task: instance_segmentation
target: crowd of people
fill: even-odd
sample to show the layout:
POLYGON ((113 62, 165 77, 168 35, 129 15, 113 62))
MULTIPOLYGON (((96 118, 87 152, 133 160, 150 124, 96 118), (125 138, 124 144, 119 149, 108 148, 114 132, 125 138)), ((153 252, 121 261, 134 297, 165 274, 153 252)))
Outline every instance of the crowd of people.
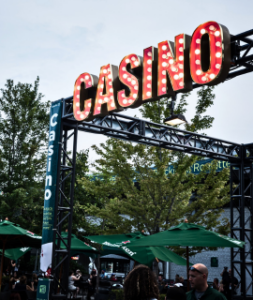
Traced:
MULTIPOLYGON (((165 300, 224 300, 231 300, 232 294, 236 294, 238 287, 238 281, 234 276, 233 278, 231 270, 225 267, 221 273, 221 280, 214 278, 212 285, 208 284, 208 268, 204 265, 199 263, 189 267, 189 287, 187 287, 188 282, 182 276, 176 275, 174 281, 165 280, 162 274, 159 274, 157 279, 154 273, 150 268, 144 265, 139 265, 133 268, 126 277, 123 288, 124 290, 125 299, 132 300, 139 300, 143 299, 155 300, 159 298, 159 294, 166 294, 165 300), (190 288, 189 292, 186 291, 190 288)), ((22 274, 18 274, 16 263, 11 260, 11 268, 6 269, 6 273, 9 273, 9 282, 5 286, 3 291, 37 291, 38 277, 34 272, 28 281, 26 276, 22 274)), ((77 297, 79 291, 79 287, 78 283, 82 276, 81 270, 71 271, 69 272, 68 283, 68 290, 73 294, 73 298, 77 297)), ((88 278, 88 287, 87 300, 90 300, 92 295, 95 293, 97 282, 97 272, 94 268, 88 278)), ((103 269, 100 275, 100 280, 108 280, 114 282, 118 280, 114 274, 110 274, 110 279, 103 269)))
POLYGON ((33 273, 31 277, 28 279, 26 275, 22 274, 23 273, 19 274, 18 271, 15 271, 15 265, 9 274, 7 270, 4 274, 5 280, 4 284, 2 288, 2 292, 12 292, 10 293, 14 294, 17 292, 24 291, 37 291, 38 282, 38 278, 37 274, 33 273))
MULTIPOLYGON (((140 300, 144 299, 155 300, 159 298, 159 294, 165 294, 166 296, 165 300, 230 300, 233 292, 235 294, 238 287, 238 280, 232 276, 231 271, 225 268, 220 275, 222 280, 215 278, 212 284, 208 283, 208 268, 204 265, 199 263, 189 267, 189 287, 187 287, 187 280, 177 274, 174 281, 164 280, 163 275, 159 274, 157 279, 154 273, 150 268, 144 265, 138 265, 129 273, 125 279, 124 286, 124 291, 125 299, 132 300, 140 300), (186 291, 190 288, 189 292, 186 291)), ((74 298, 77 296, 79 289, 75 283, 80 279, 82 275, 78 269, 75 274, 74 271, 70 271, 69 276, 69 290, 73 291, 74 298)), ((89 284, 87 300, 90 300, 96 289, 97 277, 97 271, 93 269, 88 280, 89 284)), ((106 279, 112 281, 117 281, 116 275, 111 273, 110 280, 103 269, 100 275, 100 279, 102 280, 106 279)))
POLYGON ((147 299, 156 300, 159 298, 159 294, 164 293, 166 294, 165 300, 227 300, 231 299, 232 291, 234 292, 238 286, 238 280, 231 275, 231 270, 227 271, 226 267, 221 274, 222 279, 220 283, 216 277, 211 287, 207 282, 208 276, 208 268, 204 265, 199 263, 189 267, 189 279, 190 291, 187 292, 187 281, 181 276, 177 275, 173 283, 166 283, 160 273, 157 280, 152 271, 147 266, 139 265, 130 272, 126 278, 124 286, 124 291, 125 299, 132 300, 136 300, 147 299))

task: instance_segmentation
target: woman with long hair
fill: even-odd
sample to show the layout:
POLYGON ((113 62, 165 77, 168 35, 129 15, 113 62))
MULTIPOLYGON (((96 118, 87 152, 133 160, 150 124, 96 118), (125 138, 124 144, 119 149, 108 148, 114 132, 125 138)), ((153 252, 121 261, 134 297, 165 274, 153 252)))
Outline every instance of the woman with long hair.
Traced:
POLYGON ((155 300, 159 298, 159 292, 156 278, 154 274, 149 267, 148 267, 144 265, 138 265, 128 274, 125 280, 124 287, 124 299, 127 300, 155 300))

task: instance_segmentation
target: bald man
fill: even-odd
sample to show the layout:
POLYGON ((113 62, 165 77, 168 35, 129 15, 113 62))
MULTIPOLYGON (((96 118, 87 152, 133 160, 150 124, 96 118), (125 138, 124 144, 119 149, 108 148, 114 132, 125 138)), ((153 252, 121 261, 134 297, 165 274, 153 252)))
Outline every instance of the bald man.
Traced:
POLYGON ((225 296, 216 290, 208 286, 207 282, 208 274, 208 270, 206 266, 202 264, 198 263, 189 268, 189 281, 192 289, 191 291, 187 293, 187 300, 226 300, 225 296))

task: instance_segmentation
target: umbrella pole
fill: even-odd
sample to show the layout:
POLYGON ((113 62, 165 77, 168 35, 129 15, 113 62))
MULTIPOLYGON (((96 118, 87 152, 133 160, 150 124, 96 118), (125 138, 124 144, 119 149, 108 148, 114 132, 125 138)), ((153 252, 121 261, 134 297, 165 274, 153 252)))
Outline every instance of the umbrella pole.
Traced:
POLYGON ((2 281, 3 267, 4 259, 5 245, 6 241, 4 241, 3 246, 2 252, 1 263, 0 279, 0 293, 1 291, 2 281))
POLYGON ((187 263, 187 271, 186 269, 187 275, 187 291, 190 291, 189 276, 189 248, 187 245, 186 249, 187 263))

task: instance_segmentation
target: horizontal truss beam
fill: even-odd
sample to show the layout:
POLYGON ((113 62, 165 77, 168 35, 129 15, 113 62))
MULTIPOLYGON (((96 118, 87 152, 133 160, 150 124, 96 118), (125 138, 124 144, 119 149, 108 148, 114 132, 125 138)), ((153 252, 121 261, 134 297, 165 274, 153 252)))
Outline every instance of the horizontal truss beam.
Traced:
POLYGON ((111 137, 145 144, 151 146, 155 146, 167 149, 184 152, 191 154, 222 160, 240 160, 240 149, 241 145, 234 143, 183 130, 161 124, 159 124, 115 113, 113 113, 102 118, 97 118, 90 122, 79 122, 72 118, 65 119, 63 114, 63 123, 70 128, 77 128, 81 131, 105 135, 111 137))

